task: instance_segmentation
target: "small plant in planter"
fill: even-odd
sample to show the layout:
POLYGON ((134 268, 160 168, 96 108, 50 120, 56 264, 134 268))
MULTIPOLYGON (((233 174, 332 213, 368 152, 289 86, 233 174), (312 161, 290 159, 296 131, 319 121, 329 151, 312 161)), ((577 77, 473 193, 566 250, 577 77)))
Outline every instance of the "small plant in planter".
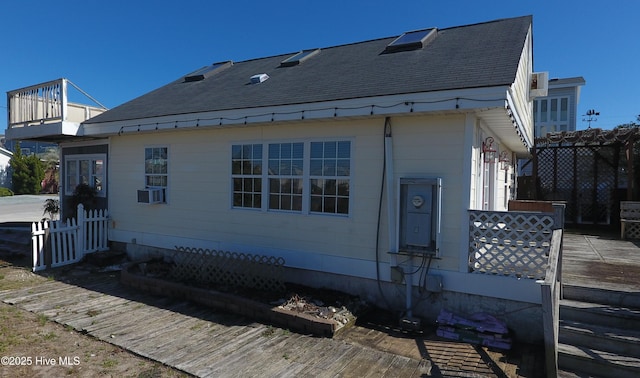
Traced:
POLYGON ((77 205, 82 204, 85 210, 90 210, 95 208, 96 204, 97 190, 93 187, 87 184, 81 184, 76 187, 72 196, 71 202, 72 210, 73 217, 77 217, 77 205))
POLYGON ((57 217, 60 211, 60 204, 58 199, 47 199, 45 202, 43 215, 45 214, 49 214, 49 219, 54 221, 57 217))
POLYGON ((76 208, 78 204, 83 204, 86 210, 92 208, 95 204, 95 200, 97 196, 97 189, 87 184, 79 184, 75 189, 73 195, 73 204, 76 208))

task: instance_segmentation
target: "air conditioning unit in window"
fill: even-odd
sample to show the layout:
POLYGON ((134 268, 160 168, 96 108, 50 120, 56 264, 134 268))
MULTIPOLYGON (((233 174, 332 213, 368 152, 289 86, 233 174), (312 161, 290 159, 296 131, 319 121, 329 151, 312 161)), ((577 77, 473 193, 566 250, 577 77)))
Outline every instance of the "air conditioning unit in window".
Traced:
POLYGON ((530 86, 530 91, 529 96, 531 99, 539 97, 546 97, 548 94, 548 72, 538 72, 536 73, 532 73, 531 77, 530 86))
POLYGON ((160 188, 146 188, 148 189, 138 190, 137 193, 137 202, 140 203, 150 204, 163 203, 164 201, 164 189, 160 188))

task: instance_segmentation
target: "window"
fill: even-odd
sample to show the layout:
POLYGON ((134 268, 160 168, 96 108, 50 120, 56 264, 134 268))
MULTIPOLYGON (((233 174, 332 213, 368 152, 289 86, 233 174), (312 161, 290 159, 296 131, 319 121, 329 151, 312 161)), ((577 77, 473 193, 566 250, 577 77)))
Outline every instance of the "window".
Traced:
POLYGON ((285 67, 294 66, 302 63, 306 60, 312 57, 320 52, 320 49, 312 49, 308 50, 304 50, 286 59, 281 62, 281 67, 285 67))
POLYGON ((166 203, 166 190, 168 182, 168 147, 149 147, 145 149, 145 188, 160 188, 165 189, 164 198, 166 203))
POLYGON ((310 212, 345 214, 349 214, 350 152, 350 142, 346 141, 338 142, 311 142, 310 174, 311 202, 310 212))
POLYGON ((268 153, 269 185, 269 209, 274 210, 281 210, 302 211, 303 181, 303 157, 304 147, 303 143, 284 143, 280 144, 270 144, 268 153))
POLYGON ((437 29, 433 28, 432 29, 418 30, 404 33, 386 46, 384 53, 390 53, 420 49, 424 47, 437 33, 437 29))
POLYGON ((566 131, 570 131, 569 120, 570 120, 569 97, 559 97, 555 98, 546 98, 535 100, 533 109, 534 113, 534 120, 536 127, 536 137, 541 137, 545 135, 549 132, 566 131))
POLYGON ((232 156, 231 160, 233 203, 233 208, 251 208, 266 211, 285 211, 301 213, 318 213, 348 215, 350 206, 351 141, 324 141, 322 142, 304 142, 257 144, 240 144, 232 146, 232 156), (266 196, 267 201, 261 200, 266 196))
POLYGON ((232 169, 233 191, 233 207, 258 208, 262 208, 262 151, 263 149, 261 144, 247 144, 245 145, 236 145, 232 146, 232 169))
POLYGON ((106 197, 106 191, 105 189, 106 155, 100 154, 98 155, 70 155, 65 157, 65 195, 72 195, 78 185, 85 184, 95 188, 99 197, 106 197))
POLYGON ((215 63, 209 66, 206 66, 186 76, 185 77, 185 82, 189 82, 200 81, 216 73, 233 65, 234 62, 228 61, 221 62, 215 63))

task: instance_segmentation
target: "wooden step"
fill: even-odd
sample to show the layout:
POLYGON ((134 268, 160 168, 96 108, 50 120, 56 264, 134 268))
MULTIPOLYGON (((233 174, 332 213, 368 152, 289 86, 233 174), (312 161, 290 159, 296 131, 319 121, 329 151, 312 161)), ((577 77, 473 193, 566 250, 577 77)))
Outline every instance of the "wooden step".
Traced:
POLYGON ((640 308, 640 293, 636 290, 628 290, 623 286, 615 289, 603 287, 593 287, 570 285, 564 284, 562 293, 564 299, 596 303, 607 304, 615 306, 640 308))
POLYGON ((640 309, 623 307, 613 307, 608 305, 563 299, 560 302, 560 319, 584 323, 595 324, 602 326, 623 329, 640 329, 640 309))
POLYGON ((640 330, 631 328, 621 329, 565 320, 561 320, 559 327, 559 342, 563 344, 596 346, 600 349, 608 352, 640 358, 640 330))
POLYGON ((586 347, 581 347, 565 344, 559 344, 558 349, 558 363, 561 370, 585 373, 589 376, 602 377, 631 378, 637 378, 640 370, 640 359, 635 357, 621 355, 586 347))

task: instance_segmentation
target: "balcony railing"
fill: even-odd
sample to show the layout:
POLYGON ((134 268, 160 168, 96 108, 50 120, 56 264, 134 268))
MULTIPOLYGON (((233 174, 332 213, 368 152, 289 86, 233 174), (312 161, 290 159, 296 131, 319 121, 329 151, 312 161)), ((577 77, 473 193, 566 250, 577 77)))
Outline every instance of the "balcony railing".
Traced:
POLYGON ((107 108, 68 102, 68 85, 70 84, 94 101, 93 99, 70 82, 63 78, 7 92, 8 124, 8 130, 26 127, 70 122, 78 124, 105 111, 107 108))

